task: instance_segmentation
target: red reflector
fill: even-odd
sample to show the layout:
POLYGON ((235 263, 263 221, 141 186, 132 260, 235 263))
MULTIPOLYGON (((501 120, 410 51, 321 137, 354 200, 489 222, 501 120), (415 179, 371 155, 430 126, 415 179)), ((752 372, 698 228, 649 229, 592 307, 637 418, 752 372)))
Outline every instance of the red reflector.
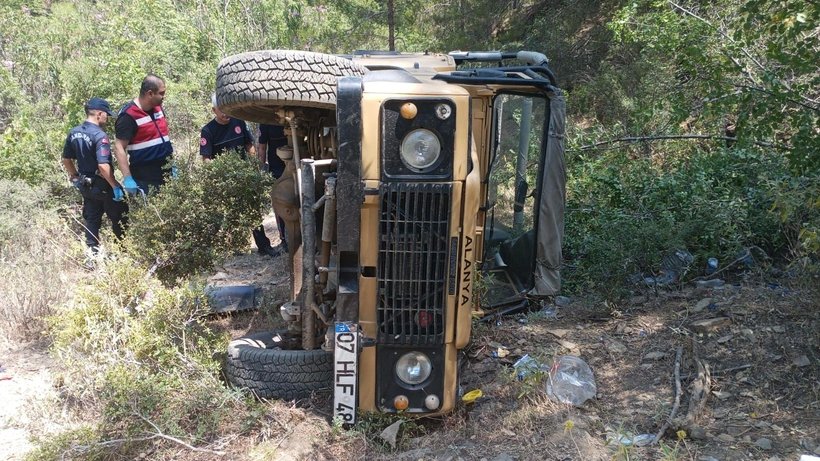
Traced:
POLYGON ((418 326, 422 328, 426 328, 430 326, 433 322, 433 314, 428 311, 420 311, 417 315, 417 322, 418 326))

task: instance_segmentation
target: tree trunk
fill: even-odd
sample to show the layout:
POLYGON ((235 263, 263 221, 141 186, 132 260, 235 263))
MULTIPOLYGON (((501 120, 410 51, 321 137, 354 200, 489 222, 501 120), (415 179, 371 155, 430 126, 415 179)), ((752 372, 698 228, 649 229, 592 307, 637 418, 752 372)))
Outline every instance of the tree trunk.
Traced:
POLYGON ((388 42, 389 50, 391 51, 395 51, 395 35, 394 0, 387 0, 387 20, 389 32, 388 42))

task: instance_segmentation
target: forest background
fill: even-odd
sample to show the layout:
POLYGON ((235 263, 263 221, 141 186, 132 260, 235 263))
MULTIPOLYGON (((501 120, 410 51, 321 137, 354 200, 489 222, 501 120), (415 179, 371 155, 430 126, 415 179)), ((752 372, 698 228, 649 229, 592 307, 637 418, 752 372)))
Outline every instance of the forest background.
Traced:
MULTIPOLYGON (((107 98, 116 109, 136 96, 141 78, 151 71, 167 80, 166 109, 179 164, 192 179, 204 174, 197 160, 199 128, 211 118, 209 102, 219 59, 236 53, 260 49, 294 49, 343 54, 359 49, 386 49, 392 40, 398 51, 531 50, 546 53, 568 100, 567 168, 568 172, 564 281, 566 293, 592 293, 608 300, 628 295, 636 276, 659 274, 663 258, 682 248, 694 255, 693 267, 703 267, 710 256, 727 263, 752 264, 742 255, 751 254, 758 269, 816 280, 820 247, 820 8, 816 2, 789 0, 710 1, 400 0, 381 2, 367 0, 309 1, 277 0, 146 0, 138 2, 4 0, 0 6, 0 290, 8 295, 2 306, 4 332, 8 338, 34 338, 49 328, 58 346, 99 341, 98 331, 76 318, 47 326, 45 320, 67 301, 76 280, 78 202, 60 168, 59 158, 67 130, 84 119, 82 105, 91 96, 107 98)), ((67 439, 96 439, 124 433, 145 422, 129 407, 104 407, 125 396, 135 376, 107 369, 102 378, 114 392, 98 399, 115 425, 86 427, 67 439)), ((222 420, 213 415, 214 425, 176 426, 206 440, 222 420)), ((151 348, 178 348, 178 343, 134 345, 119 336, 115 340, 144 353, 151 348)), ((168 378, 145 393, 179 392, 178 383, 168 378)), ((231 224, 240 228, 258 217, 258 202, 241 219, 231 224)), ((204 348, 201 371, 213 374, 215 367, 204 348)), ((150 288, 134 286, 117 294, 123 299, 150 288)), ((197 260, 184 268, 192 274, 209 265, 197 260)), ((252 192, 262 184, 248 175, 241 178, 252 192)), ((151 235, 139 244, 160 245, 162 235, 151 235)), ((170 273, 164 282, 183 280, 186 271, 170 273)), ((181 302, 179 295, 167 307, 168 313, 181 302)), ((167 358, 153 357, 161 370, 167 358)), ((168 332, 154 324, 157 338, 168 332)), ((162 421, 175 421, 170 409, 162 421)), ((240 244, 223 239, 224 248, 240 244)), ((232 405, 251 405, 238 399, 232 405)))

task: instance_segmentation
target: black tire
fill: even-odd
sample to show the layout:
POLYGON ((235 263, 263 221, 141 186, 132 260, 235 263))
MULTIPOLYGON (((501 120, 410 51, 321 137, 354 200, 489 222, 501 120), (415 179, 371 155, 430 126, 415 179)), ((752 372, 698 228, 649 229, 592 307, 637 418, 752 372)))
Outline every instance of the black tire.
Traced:
POLYGON ((300 350, 285 350, 276 348, 272 339, 274 335, 282 332, 265 332, 250 335, 231 341, 228 347, 225 372, 229 382, 234 386, 251 390, 257 397, 292 400, 310 397, 313 392, 330 390, 333 377, 333 353, 317 350, 308 351, 300 350))
POLYGON ((344 76, 364 75, 367 69, 347 59, 331 55, 310 52, 283 50, 266 50, 242 53, 225 58, 218 64, 216 82, 216 100, 221 110, 232 116, 243 120, 260 123, 271 123, 278 121, 273 109, 285 107, 299 107, 335 110, 337 78, 344 76))

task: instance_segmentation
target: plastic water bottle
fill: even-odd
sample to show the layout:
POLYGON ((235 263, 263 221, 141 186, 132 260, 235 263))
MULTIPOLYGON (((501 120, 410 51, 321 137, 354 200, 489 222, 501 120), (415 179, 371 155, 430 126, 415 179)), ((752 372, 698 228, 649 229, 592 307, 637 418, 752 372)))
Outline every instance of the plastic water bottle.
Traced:
POLYGON ((711 257, 707 259, 707 265, 705 271, 706 275, 710 275, 716 272, 719 263, 717 258, 711 257))

